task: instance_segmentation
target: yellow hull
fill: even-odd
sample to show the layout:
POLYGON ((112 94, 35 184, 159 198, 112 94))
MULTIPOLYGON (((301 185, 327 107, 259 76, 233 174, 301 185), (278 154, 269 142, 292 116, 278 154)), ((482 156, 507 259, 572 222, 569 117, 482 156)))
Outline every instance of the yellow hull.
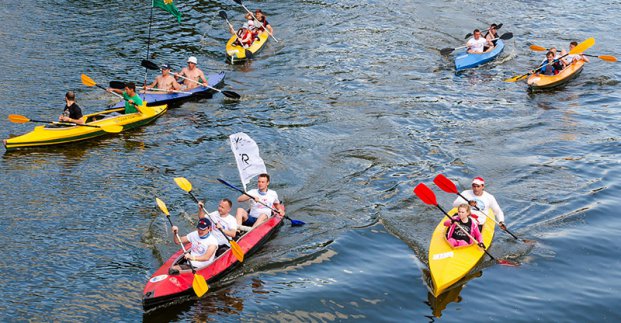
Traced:
POLYGON ((244 48, 241 46, 232 44, 236 41, 236 36, 234 35, 230 38, 225 47, 226 51, 226 61, 232 64, 239 63, 246 61, 253 58, 254 54, 258 53, 267 42, 270 35, 265 31, 259 34, 259 39, 254 41, 249 48, 244 48))
MULTIPOLYGON (((32 132, 5 140, 5 146, 7 150, 19 148, 47 146, 67 143, 85 140, 108 134, 101 129, 92 127, 79 126, 57 127, 36 126, 32 132)), ((125 110, 122 108, 109 110, 86 115, 87 125, 104 126, 116 125, 123 126, 123 130, 127 130, 133 128, 138 127, 151 122, 164 113, 167 109, 167 105, 148 107, 145 106, 141 107, 142 113, 123 114, 119 115, 111 116, 112 113, 125 110)))
MULTIPOLYGON (((448 218, 444 217, 436 227, 432 236, 429 249, 429 265, 432 281, 431 292, 436 297, 441 294, 448 288, 470 273, 475 266, 479 263, 485 253, 482 249, 475 244, 471 245, 454 248, 450 246, 446 239, 447 228, 443 224, 448 218)), ((483 242, 488 249, 491 244, 495 228, 495 222, 491 219, 495 219, 493 212, 489 210, 489 218, 485 221, 482 232, 483 242)), ((452 209, 449 213, 451 216, 457 213, 457 209, 452 209)))
POLYGON ((583 68, 585 61, 581 59, 575 61, 556 75, 552 75, 534 74, 527 79, 527 83, 531 88, 536 89, 547 89, 559 86, 564 84, 568 82, 572 79, 579 75, 583 68))

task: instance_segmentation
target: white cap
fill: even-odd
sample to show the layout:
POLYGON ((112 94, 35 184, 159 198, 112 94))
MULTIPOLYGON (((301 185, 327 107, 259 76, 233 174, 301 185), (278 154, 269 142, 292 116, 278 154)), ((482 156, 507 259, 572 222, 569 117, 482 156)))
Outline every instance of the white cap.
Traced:
POLYGON ((193 56, 189 57, 187 61, 188 63, 192 63, 197 64, 197 58, 193 56))

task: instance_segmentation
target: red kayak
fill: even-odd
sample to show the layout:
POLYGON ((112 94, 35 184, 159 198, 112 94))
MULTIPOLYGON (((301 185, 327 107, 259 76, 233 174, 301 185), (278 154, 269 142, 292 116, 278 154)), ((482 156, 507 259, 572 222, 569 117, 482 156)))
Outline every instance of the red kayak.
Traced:
MULTIPOLYGON (((181 270, 179 274, 169 275, 169 269, 182 259, 183 250, 180 250, 173 255, 151 276, 144 289, 143 294, 143 308, 147 310, 175 300, 183 296, 190 296, 195 295, 192 286, 194 276, 191 270, 181 270)), ((246 256, 248 256, 254 252, 272 236, 282 224, 284 218, 276 215, 272 217, 266 222, 254 229, 245 233, 236 241, 246 256)), ((230 248, 216 258, 213 263, 203 268, 197 269, 195 273, 203 275, 208 284, 217 281, 233 269, 241 264, 233 254, 230 248)), ((187 249, 191 244, 186 244, 187 249)))

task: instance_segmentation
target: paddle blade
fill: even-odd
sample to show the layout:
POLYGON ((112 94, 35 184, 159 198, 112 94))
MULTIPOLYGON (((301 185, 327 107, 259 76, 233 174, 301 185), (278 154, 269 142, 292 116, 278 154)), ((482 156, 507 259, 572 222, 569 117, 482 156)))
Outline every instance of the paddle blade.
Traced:
POLYGON ((125 87, 125 82, 119 81, 111 81, 109 82, 109 86, 110 88, 119 89, 124 89, 125 87))
POLYGON ((607 55, 601 55, 597 57, 605 61, 610 62, 617 62, 617 58, 615 56, 607 55))
POLYGON ((161 211, 166 215, 169 216, 169 212, 166 205, 165 204, 161 199, 157 198, 156 197, 156 202, 161 211))
POLYGON ((499 23, 501 24, 497 24, 496 30, 498 30, 502 28, 503 24, 504 23, 499 23))
POLYGON ((548 50, 544 47, 539 46, 535 45, 531 45, 529 48, 534 51, 546 51, 548 50))
POLYGON ((515 82, 520 80, 529 75, 531 74, 529 72, 528 74, 520 75, 509 78, 504 80, 504 82, 515 82))
POLYGON ((513 38, 513 34, 510 32, 508 32, 500 36, 500 39, 505 40, 507 40, 513 38))
POLYGON ((456 186, 452 181, 442 174, 439 174, 434 178, 433 182, 445 192, 457 194, 458 190, 456 186))
POLYGON ((443 55, 448 55, 454 51, 454 48, 444 48, 440 50, 440 53, 443 55))
POLYGON ((178 178, 174 178, 175 183, 182 189, 187 192, 190 192, 192 189, 192 185, 186 178, 182 177, 176 177, 178 178))
POLYGON ((141 62, 141 66, 151 70, 160 70, 159 66, 156 64, 148 60, 144 59, 141 62))
POLYGON ((472 35, 472 33, 467 33, 464 38, 465 39, 467 39, 471 37, 472 35))
POLYGON ((244 254, 241 248, 236 241, 232 240, 230 240, 231 250, 235 257, 239 262, 243 262, 244 260, 244 254))
POLYGON ((117 125, 110 125, 108 126, 101 126, 100 128, 104 131, 110 133, 119 133, 123 130, 123 126, 117 125))
POLYGON ((242 5, 242 1, 240 0, 234 0, 234 2, 239 4, 242 5))
POLYGON ((305 225, 305 222, 301 221, 302 220, 289 219, 291 222, 291 226, 293 227, 297 226, 301 226, 305 225))
POLYGON ((579 44, 571 50, 570 50, 569 54, 577 54, 582 53, 591 47, 595 44, 595 42, 594 38, 588 38, 588 39, 579 44))
POLYGON ((230 91, 221 91, 222 94, 227 97, 238 100, 242 97, 238 94, 238 93, 230 91))
POLYGON ((86 75, 85 74, 81 74, 81 80, 83 84, 89 87, 96 86, 97 84, 95 81, 86 75))
POLYGON ((414 194, 418 196, 423 202, 427 204, 436 206, 438 205, 436 199, 436 197, 432 190, 427 187, 424 183, 419 183, 413 190, 414 194))
POLYGON ((515 267, 519 266, 519 263, 508 260, 500 259, 498 259, 496 260, 498 264, 506 266, 515 267))
POLYGON ((30 121, 30 119, 24 116, 15 114, 11 114, 8 116, 8 120, 13 123, 17 123, 19 124, 26 123, 30 121))
POLYGON ((228 20, 228 17, 225 11, 220 11, 219 14, 220 17, 226 20, 228 20))
POLYGON ((203 276, 199 274, 194 274, 194 279, 192 285, 194 291, 199 298, 203 296, 208 290, 208 286, 206 281, 204 277, 203 276))

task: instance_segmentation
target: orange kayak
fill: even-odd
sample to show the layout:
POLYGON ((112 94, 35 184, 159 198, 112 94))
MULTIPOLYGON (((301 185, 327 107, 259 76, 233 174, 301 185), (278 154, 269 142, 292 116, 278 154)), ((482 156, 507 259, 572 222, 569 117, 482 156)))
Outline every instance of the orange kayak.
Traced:
POLYGON ((538 90, 549 89, 561 86, 565 84, 580 74, 583 68, 585 61, 579 58, 556 75, 552 75, 534 74, 528 78, 527 83, 531 90, 538 90))

